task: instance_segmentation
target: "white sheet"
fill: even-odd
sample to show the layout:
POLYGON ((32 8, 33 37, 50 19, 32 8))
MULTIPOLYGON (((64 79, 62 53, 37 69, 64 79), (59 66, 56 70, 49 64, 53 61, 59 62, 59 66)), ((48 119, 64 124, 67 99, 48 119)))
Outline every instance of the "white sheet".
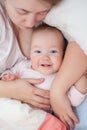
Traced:
POLYGON ((86 55, 87 53, 87 0, 62 0, 59 4, 52 8, 52 9, 48 14, 45 20, 44 21, 48 24, 56 27, 61 30, 68 41, 76 41, 81 48, 82 48, 86 55))

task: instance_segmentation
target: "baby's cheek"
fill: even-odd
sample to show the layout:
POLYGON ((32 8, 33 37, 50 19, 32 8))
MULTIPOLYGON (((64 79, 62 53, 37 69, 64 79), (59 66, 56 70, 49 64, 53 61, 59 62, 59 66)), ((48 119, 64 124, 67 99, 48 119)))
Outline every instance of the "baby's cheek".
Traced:
POLYGON ((59 68, 60 67, 62 63, 62 59, 61 58, 57 58, 56 60, 55 58, 55 65, 58 70, 59 68))
POLYGON ((38 65, 37 61, 35 60, 34 59, 31 63, 32 68, 35 70, 37 69, 38 65))

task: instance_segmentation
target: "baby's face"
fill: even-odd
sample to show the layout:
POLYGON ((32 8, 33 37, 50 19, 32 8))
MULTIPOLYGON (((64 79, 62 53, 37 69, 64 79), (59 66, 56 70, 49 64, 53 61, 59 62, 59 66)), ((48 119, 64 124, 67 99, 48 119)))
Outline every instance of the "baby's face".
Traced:
POLYGON ((63 41, 61 37, 63 37, 59 35, 54 32, 50 31, 40 31, 38 32, 37 32, 34 34, 33 35, 31 43, 31 50, 30 55, 32 67, 34 70, 38 71, 43 74, 46 75, 47 75, 57 72, 62 62, 63 52, 62 45, 62 41, 63 41))

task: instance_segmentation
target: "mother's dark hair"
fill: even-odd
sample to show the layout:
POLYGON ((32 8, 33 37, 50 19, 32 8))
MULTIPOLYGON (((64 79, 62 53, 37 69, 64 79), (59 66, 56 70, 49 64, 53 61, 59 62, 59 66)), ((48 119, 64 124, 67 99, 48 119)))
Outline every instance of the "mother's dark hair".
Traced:
POLYGON ((63 0, 41 0, 39 1, 44 1, 49 3, 53 5, 55 5, 61 1, 63 0))

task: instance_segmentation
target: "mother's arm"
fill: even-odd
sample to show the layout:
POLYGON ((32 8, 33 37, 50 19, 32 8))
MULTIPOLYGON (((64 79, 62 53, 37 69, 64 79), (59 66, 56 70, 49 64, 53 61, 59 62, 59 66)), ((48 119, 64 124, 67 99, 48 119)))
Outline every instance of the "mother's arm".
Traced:
POLYGON ((87 69, 87 57, 82 50, 75 42, 70 42, 72 43, 69 43, 66 51, 63 63, 53 83, 51 89, 51 102, 54 112, 55 110, 56 115, 60 117, 60 118, 64 123, 69 124, 73 129, 74 125, 73 123, 72 120, 76 122, 78 122, 78 121, 73 112, 71 108, 70 104, 66 95, 66 93, 71 86, 80 78, 87 69))
POLYGON ((0 80, 0 97, 6 97, 19 100, 32 106, 33 107, 42 109, 47 110, 51 109, 50 108, 50 99, 48 98, 45 97, 49 97, 49 91, 44 90, 40 89, 37 88, 31 85, 32 83, 33 85, 36 84, 40 83, 44 80, 42 79, 37 79, 39 80, 31 79, 15 79, 17 80, 7 81, 0 80))

